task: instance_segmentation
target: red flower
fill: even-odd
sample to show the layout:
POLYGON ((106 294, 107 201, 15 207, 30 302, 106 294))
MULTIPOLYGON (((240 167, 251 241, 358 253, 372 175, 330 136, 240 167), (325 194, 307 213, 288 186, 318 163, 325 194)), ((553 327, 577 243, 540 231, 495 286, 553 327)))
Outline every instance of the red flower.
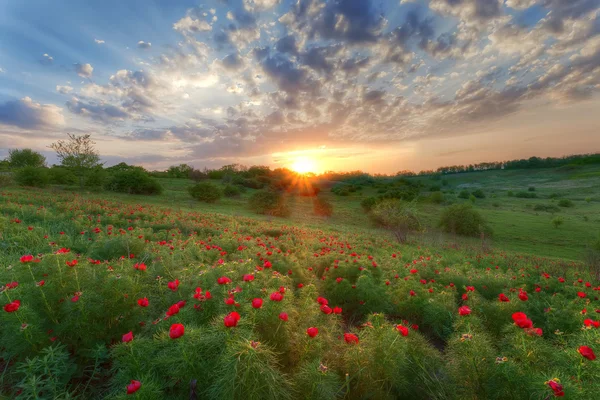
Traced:
POLYGON ((19 308, 21 304, 20 300, 15 300, 10 303, 7 304, 3 307, 6 312, 9 313, 16 312, 19 308))
POLYGON ((45 281, 44 280, 40 280, 42 281, 36 282, 36 286, 41 287, 45 285, 45 281))
POLYGON ((337 306, 333 308, 333 313, 336 314, 341 314, 342 312, 342 308, 337 306))
POLYGON ((359 339, 358 336, 355 335, 350 333, 344 333, 344 339, 346 343, 351 344, 357 344, 359 343, 359 339))
POLYGON ((559 383, 554 380, 551 380, 547 382, 548 386, 551 388, 554 393, 555 397, 563 397, 564 395, 563 386, 559 383))
POLYGON ((243 276, 243 281, 248 282, 250 282, 254 280, 255 278, 255 276, 251 274, 247 274, 243 276))
POLYGON ((284 312, 283 312, 279 314, 279 319, 283 320, 281 321, 286 321, 287 323, 288 319, 288 314, 284 312))
POLYGON ((473 311, 467 306, 462 306, 458 308, 459 314, 459 315, 464 316, 470 315, 469 314, 473 311))
POLYGON ((131 383, 127 385, 127 394, 129 395, 134 393, 138 391, 141 387, 141 382, 136 380, 131 380, 131 383))
POLYGON ((327 299, 326 299, 322 297, 318 297, 317 300, 318 303, 322 305, 327 305, 328 303, 327 299))
POLYGON ((145 296, 144 298, 138 299, 137 302, 139 306, 143 307, 147 307, 149 304, 149 302, 147 298, 145 296))
POLYGON ((237 326, 237 324, 240 319, 240 315, 236 312, 235 311, 230 313, 224 317, 224 323, 225 327, 229 328, 237 326))
POLYGON ((509 302, 510 300, 507 296, 502 293, 499 296, 499 300, 502 302, 509 302))
POLYGON ((531 336, 540 336, 540 338, 543 334, 543 332, 541 328, 527 328, 525 329, 524 329, 527 334, 531 336))
POLYGON ((130 331, 122 336, 122 342, 126 342, 124 343, 131 342, 133 339, 133 335, 132 331, 130 331))
POLYGON ((73 267, 77 265, 79 260, 75 259, 71 261, 66 261, 66 265, 70 267, 73 267))
POLYGON ((577 293, 578 297, 583 298, 587 297, 586 296, 586 293, 582 292, 579 292, 577 293))
POLYGON ((252 307, 256 309, 263 307, 262 306, 263 302, 262 298, 256 298, 252 300, 252 307))
POLYGON ((166 315, 170 317, 171 316, 178 314, 180 310, 180 308, 178 304, 172 304, 174 305, 170 306, 166 313, 166 315))
POLYGON ((25 255, 19 258, 21 263, 25 263, 32 262, 34 259, 33 255, 25 255))
POLYGON ((578 350, 579 353, 584 357, 592 361, 596 359, 596 356, 591 348, 587 346, 580 346, 578 350))
POLYGON ((408 328, 400 324, 396 326, 396 328, 401 335, 402 333, 402 336, 408 336, 409 332, 408 328))
POLYGON ((527 301, 528 300, 528 296, 526 292, 522 291, 518 294, 518 298, 523 301, 527 301))
POLYGON ((323 313, 328 315, 332 313, 334 311, 327 305, 322 305, 321 308, 320 308, 323 313))
POLYGON ((414 296, 417 294, 413 291, 415 290, 410 290, 409 294, 411 295, 409 296, 414 296))
POLYGON ((146 271, 147 269, 147 267, 145 263, 137 263, 133 265, 134 269, 142 271, 146 271))
POLYGON ((218 284, 221 285, 227 284, 232 282, 230 278, 223 276, 218 278, 217 281, 218 284))
POLYGON ((177 278, 175 281, 168 282, 168 288, 172 290, 172 291, 176 291, 178 288, 180 282, 177 278))
POLYGON ((184 331, 185 331, 183 324, 177 323, 170 326, 169 335, 171 339, 175 339, 179 338, 184 335, 184 331))
POLYGON ((319 331, 318 332, 318 328, 314 327, 309 327, 306 332, 309 337, 313 338, 317 336, 319 331))
POLYGON ((275 292, 270 295, 270 299, 273 301, 279 302, 282 301, 283 297, 283 295, 279 292, 275 292))

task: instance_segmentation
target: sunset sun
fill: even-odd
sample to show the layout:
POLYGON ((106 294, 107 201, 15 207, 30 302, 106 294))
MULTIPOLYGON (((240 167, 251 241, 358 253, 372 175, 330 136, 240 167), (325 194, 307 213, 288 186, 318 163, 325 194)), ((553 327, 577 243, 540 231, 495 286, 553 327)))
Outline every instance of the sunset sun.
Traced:
POLYGON ((291 169, 296 172, 303 174, 309 173, 311 172, 315 172, 316 168, 316 163, 313 159, 302 157, 294 160, 293 164, 291 165, 291 169))

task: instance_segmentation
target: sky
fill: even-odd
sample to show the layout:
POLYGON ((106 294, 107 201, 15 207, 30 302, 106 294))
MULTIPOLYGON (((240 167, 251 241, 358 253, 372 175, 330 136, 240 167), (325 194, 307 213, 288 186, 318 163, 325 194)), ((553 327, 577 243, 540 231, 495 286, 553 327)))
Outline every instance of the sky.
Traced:
POLYGON ((234 163, 280 167, 308 166, 316 172, 328 170, 360 170, 376 173, 432 169, 440 166, 543 156, 555 156, 600 151, 600 0, 100 0, 26 0, 0 2, 0 159, 12 148, 30 147, 45 154, 50 164, 57 161, 48 145, 71 134, 91 134, 107 166, 123 161, 159 170, 180 163, 212 168, 234 163))

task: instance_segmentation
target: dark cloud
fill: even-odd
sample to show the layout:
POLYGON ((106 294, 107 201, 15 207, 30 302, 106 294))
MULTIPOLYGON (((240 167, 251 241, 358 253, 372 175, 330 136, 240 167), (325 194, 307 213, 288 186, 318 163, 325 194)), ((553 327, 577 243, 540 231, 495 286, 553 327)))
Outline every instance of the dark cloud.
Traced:
POLYGON ((234 53, 228 55, 221 60, 221 63, 225 69, 232 71, 238 70, 242 68, 244 65, 243 60, 238 54, 234 53))
POLYGON ((298 50, 296 44, 296 38, 292 35, 287 35, 278 40, 275 47, 278 52, 284 53, 288 53, 294 55, 298 54, 298 50))
POLYGON ((93 119, 94 120, 109 123, 120 121, 131 117, 127 111, 111 104, 104 103, 100 103, 93 101, 86 102, 76 98, 74 98, 66 102, 66 106, 72 113, 93 119))
POLYGON ((271 78, 278 88, 286 92, 291 93, 303 91, 315 91, 318 89, 310 78, 305 70, 298 67, 290 60, 278 54, 274 56, 268 57, 261 62, 262 69, 267 76, 271 78))
POLYGON ((44 105, 34 102, 30 97, 25 97, 19 100, 8 101, 0 105, 0 124, 10 125, 25 129, 39 129, 56 127, 64 124, 64 118, 62 114, 62 109, 54 105, 44 105))

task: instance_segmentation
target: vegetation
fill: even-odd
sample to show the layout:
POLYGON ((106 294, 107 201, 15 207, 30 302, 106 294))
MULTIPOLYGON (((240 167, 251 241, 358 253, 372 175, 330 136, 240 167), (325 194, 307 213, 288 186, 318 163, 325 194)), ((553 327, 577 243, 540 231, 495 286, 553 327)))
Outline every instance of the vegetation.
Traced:
POLYGON ((106 189, 110 191, 133 194, 154 195, 162 193, 162 188, 159 182, 141 169, 132 169, 117 172, 110 178, 106 184, 106 189))
POLYGON ((380 202, 373 207, 370 214, 374 222, 378 225, 393 232, 397 240, 402 243, 406 242, 410 233, 421 230, 421 225, 417 210, 414 204, 395 199, 388 199, 380 202))
POLYGON ((333 212, 333 206, 331 202, 325 198, 321 197, 314 197, 313 200, 313 210, 314 214, 319 216, 328 217, 332 216, 333 212))
POLYGON ((470 205, 466 204, 455 204, 445 208, 442 213, 439 225, 445 232, 466 236, 470 236, 479 237, 482 233, 489 236, 492 234, 492 230, 479 212, 470 205))
POLYGON ((38 187, 43 187, 47 186, 50 181, 50 177, 46 168, 35 167, 31 166, 27 166, 16 170, 14 175, 14 179, 18 184, 23 186, 38 187))
POLYGON ((101 165, 99 154, 95 148, 95 143, 89 134, 77 136, 77 135, 68 134, 68 139, 55 142, 50 147, 55 150, 62 166, 71 169, 78 178, 80 186, 83 188, 85 181, 85 175, 91 170, 101 165))
POLYGON ((284 217, 289 216, 291 212, 283 195, 279 192, 271 190, 264 190, 254 193, 249 199, 249 208, 256 213, 280 217, 284 217))
POLYGON ((41 168, 46 166, 46 159, 43 155, 38 152, 34 151, 30 149, 11 149, 8 156, 7 160, 9 168, 22 168, 26 167, 41 168))
POLYGON ((223 194, 220 188, 214 184, 209 182, 201 182, 192 186, 188 189, 191 196, 195 199, 204 202, 209 203, 213 203, 217 201, 221 198, 223 194))

